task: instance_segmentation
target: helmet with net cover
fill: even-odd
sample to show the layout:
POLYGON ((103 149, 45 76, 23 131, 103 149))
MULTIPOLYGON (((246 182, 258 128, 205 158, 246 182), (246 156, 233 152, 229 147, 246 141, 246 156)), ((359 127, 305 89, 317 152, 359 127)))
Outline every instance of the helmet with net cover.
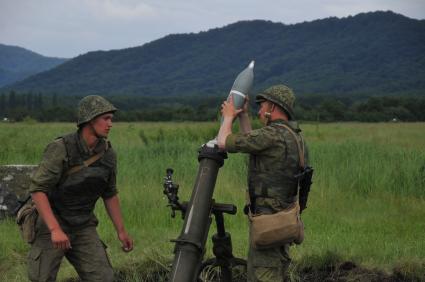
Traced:
POLYGON ((261 92, 256 96, 256 103, 260 103, 267 100, 281 107, 288 115, 289 119, 295 119, 293 111, 295 97, 292 90, 288 87, 282 84, 272 86, 261 92))
POLYGON ((90 121, 96 117, 103 114, 117 111, 117 109, 108 101, 104 98, 100 96, 96 95, 90 95, 85 97, 80 101, 78 105, 77 126, 81 127, 81 125, 90 121))

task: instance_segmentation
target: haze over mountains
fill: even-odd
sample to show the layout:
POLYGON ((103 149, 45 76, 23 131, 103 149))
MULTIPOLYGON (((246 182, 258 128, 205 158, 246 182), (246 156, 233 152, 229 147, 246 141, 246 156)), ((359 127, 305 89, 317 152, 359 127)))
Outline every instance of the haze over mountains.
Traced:
POLYGON ((309 94, 365 96, 380 95, 425 95, 425 20, 416 20, 391 12, 371 12, 341 19, 330 18, 290 25, 259 20, 238 22, 227 26, 199 33, 170 35, 138 47, 119 50, 90 52, 72 59, 54 68, 3 88, 3 92, 13 90, 20 91, 35 91, 45 93, 57 93, 61 95, 82 95, 90 94, 167 96, 174 95, 211 95, 227 93, 231 86, 235 77, 253 58, 256 62, 255 73, 255 91, 277 83, 285 83, 292 87, 297 94, 309 94))
POLYGON ((66 61, 68 59, 47 57, 17 46, 11 46, 0 44, 0 87, 26 78, 37 73, 39 73, 52 68, 66 61))

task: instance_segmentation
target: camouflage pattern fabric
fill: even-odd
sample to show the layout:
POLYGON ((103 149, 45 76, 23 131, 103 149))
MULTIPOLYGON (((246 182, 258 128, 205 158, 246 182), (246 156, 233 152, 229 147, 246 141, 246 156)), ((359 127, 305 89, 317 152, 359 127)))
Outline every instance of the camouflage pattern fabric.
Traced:
POLYGON ((287 113, 290 120, 294 120, 295 118, 293 110, 294 107, 295 97, 292 90, 288 87, 282 84, 276 85, 268 88, 256 96, 256 103, 260 103, 265 100, 271 101, 279 106, 287 113))
MULTIPOLYGON (((250 153, 250 158, 248 172, 248 188, 253 213, 259 213, 270 214, 287 208, 296 200, 298 184, 294 176, 299 170, 299 155, 296 141, 290 132, 278 124, 286 124, 299 134, 300 130, 296 122, 294 121, 287 122, 282 120, 276 120, 271 122, 268 126, 252 131, 246 134, 239 133, 229 135, 226 140, 226 149, 231 153, 237 152, 250 153)), ((285 245, 284 246, 262 250, 256 250, 250 245, 248 259, 248 271, 251 281, 283 281, 285 272, 289 265, 290 261, 288 252, 289 246, 285 245)), ((306 162, 308 161, 308 157, 306 153, 306 162)))
POLYGON ((250 247, 248 253, 247 268, 247 272, 248 282, 273 282, 284 281, 286 274, 288 268, 291 262, 289 254, 289 243, 279 247, 262 250, 258 250, 251 246, 250 247))
POLYGON ((96 228, 98 221, 93 212, 95 204, 99 197, 108 198, 116 195, 116 154, 110 146, 103 156, 93 164, 65 178, 64 173, 71 167, 82 164, 82 162, 106 148, 106 140, 101 139, 93 151, 89 150, 77 131, 54 141, 47 146, 41 163, 31 178, 30 192, 46 192, 53 211, 61 227, 70 239, 72 249, 65 253, 61 250, 54 249, 51 242, 50 233, 40 217, 37 223, 35 240, 31 247, 28 263, 30 281, 54 281, 62 257, 66 256, 77 270, 81 278, 90 277, 82 281, 111 281, 101 273, 111 274, 112 269, 106 256, 105 249, 97 235, 96 228))
MULTIPOLYGON (((256 198, 257 201, 268 200, 258 207, 266 208, 270 211, 284 209, 294 202, 297 191, 297 180, 293 177, 299 171, 299 155, 296 141, 289 131, 285 128, 279 125, 279 123, 284 123, 291 127, 295 132, 300 132, 297 123, 293 121, 288 123, 282 120, 272 121, 268 126, 252 131, 247 134, 232 134, 227 137, 226 142, 226 148, 230 153, 237 152, 249 153, 250 157, 248 173, 248 186, 251 199, 256 198)), ((306 154, 306 160, 308 163, 308 157, 306 154)))
POLYGON ((114 112, 118 110, 109 102, 104 98, 100 96, 96 95, 90 95, 85 97, 79 102, 78 109, 78 118, 77 125, 80 126, 98 116, 110 112, 114 112))

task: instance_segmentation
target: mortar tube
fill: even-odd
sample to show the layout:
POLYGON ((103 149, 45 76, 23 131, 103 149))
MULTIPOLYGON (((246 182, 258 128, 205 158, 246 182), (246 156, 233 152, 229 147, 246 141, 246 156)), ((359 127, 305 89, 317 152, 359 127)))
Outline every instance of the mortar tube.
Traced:
POLYGON ((178 282, 184 282, 197 281, 199 271, 205 251, 205 245, 208 235, 210 225, 212 220, 211 213, 213 202, 212 198, 219 168, 224 164, 224 160, 227 156, 226 152, 219 151, 218 147, 206 144, 201 147, 198 155, 199 167, 197 176, 190 200, 186 212, 183 227, 180 235, 175 241, 175 255, 169 281, 178 282))

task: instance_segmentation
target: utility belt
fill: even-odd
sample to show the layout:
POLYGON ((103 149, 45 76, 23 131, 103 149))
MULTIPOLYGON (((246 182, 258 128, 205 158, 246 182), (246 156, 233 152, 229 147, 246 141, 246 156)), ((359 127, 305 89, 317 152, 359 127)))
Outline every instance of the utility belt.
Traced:
MULTIPOLYGON (((275 198, 257 197, 251 203, 250 199, 244 208, 244 214, 248 215, 249 213, 256 214, 271 214, 288 208, 292 205, 298 200, 298 196, 293 196, 295 197, 285 198, 285 200, 275 198)), ((250 198, 253 199, 255 198, 250 198)))
POLYGON ((298 194, 297 183, 284 183, 279 187, 268 187, 260 182, 258 185, 253 185, 249 187, 249 194, 247 198, 247 203, 249 203, 251 213, 257 213, 257 208, 262 208, 272 205, 273 209, 277 211, 284 209, 288 207, 293 203, 298 200, 298 194), (267 205, 263 205, 264 201, 267 205))

